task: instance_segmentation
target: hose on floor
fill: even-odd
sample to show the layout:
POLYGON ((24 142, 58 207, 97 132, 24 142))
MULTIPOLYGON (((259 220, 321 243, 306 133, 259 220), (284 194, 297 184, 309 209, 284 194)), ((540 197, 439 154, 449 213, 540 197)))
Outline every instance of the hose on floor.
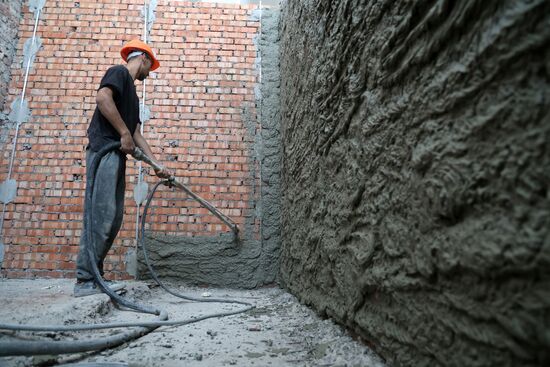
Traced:
MULTIPOLYGON (((96 351, 114 347, 138 338, 162 326, 176 326, 190 324, 211 318, 224 317, 246 312, 256 306, 243 301, 224 299, 203 299, 187 296, 171 290, 160 281, 149 260, 144 240, 147 213, 154 194, 161 184, 171 185, 171 180, 158 182, 148 196, 140 224, 140 235, 138 240, 144 254, 144 258, 152 277, 158 285, 171 294, 182 299, 198 302, 232 303, 247 306, 238 310, 213 314, 194 318, 168 321, 168 315, 166 311, 141 305, 126 299, 110 289, 103 279, 98 268, 93 248, 88 247, 88 254, 91 262, 94 278, 104 292, 116 303, 136 311, 158 315, 159 321, 152 321, 63 326, 59 325, 36 325, 0 324, 0 330, 44 332, 58 332, 92 330, 116 328, 136 328, 136 329, 112 336, 92 340, 48 341, 20 341, 0 342, 0 356, 15 356, 52 355, 96 351)), ((109 152, 120 148, 120 142, 115 142, 107 145, 98 152, 90 164, 85 201, 89 208, 93 197, 93 188, 96 173, 102 158, 109 152)), ((86 223, 92 223, 92 210, 86 210, 86 223)), ((93 239, 92 225, 87 225, 87 238, 93 239)))

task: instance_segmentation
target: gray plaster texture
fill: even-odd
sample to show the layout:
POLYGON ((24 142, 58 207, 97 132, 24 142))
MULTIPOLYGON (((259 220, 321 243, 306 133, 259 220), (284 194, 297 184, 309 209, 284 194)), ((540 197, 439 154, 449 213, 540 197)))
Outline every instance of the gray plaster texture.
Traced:
POLYGON ((23 49, 23 58, 21 66, 23 73, 26 73, 27 68, 31 70, 37 54, 42 46, 42 41, 39 35, 34 37, 29 38, 25 41, 23 49))
POLYGON ((34 13, 36 14, 38 12, 42 11, 43 8, 45 4, 46 0, 29 0, 28 2, 29 10, 34 13))
MULTIPOLYGON (((261 77, 259 84, 255 109, 243 107, 243 118, 247 131, 247 139, 250 143, 250 180, 260 180, 259 192, 252 194, 248 205, 250 209, 238 240, 228 233, 212 237, 190 237, 168 236, 147 231, 145 242, 154 267, 161 278, 183 280, 188 284, 243 288, 252 288, 276 282, 279 270, 280 243, 280 218, 281 214, 280 189, 281 148, 280 135, 279 90, 278 16, 279 8, 263 8, 254 13, 261 17, 260 31, 256 41, 258 52, 257 72, 261 77), (260 220, 260 230, 259 239, 255 232, 255 223, 260 220)), ((138 252, 138 271, 140 279, 146 279, 150 277, 144 261, 143 252, 138 252)))
POLYGON ((263 8, 261 16, 261 33, 259 43, 261 66, 260 100, 261 144, 260 156, 261 178, 261 237, 263 251, 269 254, 269 260, 266 264, 268 273, 278 275, 281 237, 281 196, 280 192, 281 162, 280 117, 279 108, 280 104, 279 51, 279 36, 278 29, 280 9, 275 8, 263 8))
MULTIPOLYGON (((11 73, 11 67, 16 52, 16 48, 18 41, 17 35, 21 18, 21 14, 22 0, 0 1, 0 125, 7 119, 7 112, 3 111, 7 108, 6 100, 11 73)), ((3 129, 1 134, 4 134, 3 129)))
POLYGON ((191 0, 191 2, 200 2, 211 3, 232 4, 255 4, 265 6, 278 6, 279 4, 279 0, 191 0))
POLYGON ((147 35, 146 39, 149 39, 151 31, 153 24, 156 19, 156 14, 157 0, 150 0, 150 1, 147 6, 142 8, 141 15, 144 19, 145 20, 146 18, 146 35, 147 35), (146 12, 144 11, 147 10, 146 12))
POLYGON ((550 358, 550 2, 541 0, 390 1, 287 1, 281 12, 281 117, 283 148, 282 190, 283 194, 281 280, 300 300, 354 330, 396 366, 549 366, 550 358))
MULTIPOLYGON (((187 287, 175 282, 169 286, 178 292, 203 299, 202 295, 209 294, 213 297, 236 299, 254 304, 256 308, 247 312, 227 317, 209 319, 182 326, 162 327, 142 337, 115 348, 98 352, 52 356, 16 357, 0 357, 0 367, 47 366, 71 364, 99 366, 112 365, 140 367, 161 367, 198 366, 207 367, 230 366, 343 366, 384 367, 383 362, 369 348, 354 340, 348 332, 330 320, 319 318, 314 311, 299 303, 294 296, 277 287, 249 290, 187 287)), ((19 323, 35 325, 66 325, 145 321, 156 321, 157 317, 118 309, 104 293, 76 299, 71 296, 73 281, 66 279, 7 280, 0 278, 0 309, 0 323, 19 323)), ((240 309, 242 305, 188 302, 170 295, 160 288, 144 282, 131 281, 126 284, 127 293, 123 296, 167 311, 169 320, 182 320, 240 309)), ((0 343, 15 339, 48 340, 94 339, 128 330, 122 329, 111 329, 102 331, 25 333, 0 332, 0 343)))

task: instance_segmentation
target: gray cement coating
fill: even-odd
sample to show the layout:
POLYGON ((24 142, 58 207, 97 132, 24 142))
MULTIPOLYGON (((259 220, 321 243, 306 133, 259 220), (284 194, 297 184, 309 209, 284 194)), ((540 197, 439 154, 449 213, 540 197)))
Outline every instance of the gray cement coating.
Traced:
POLYGON ((150 0, 147 6, 142 8, 141 15, 144 19, 145 20, 146 18, 146 36, 147 34, 146 40, 150 39, 150 34, 153 24, 156 19, 156 14, 157 0, 150 0), (147 13, 145 13, 145 10, 147 10, 147 13))
POLYGON ((304 302, 357 331, 397 366, 550 366, 550 47, 550 2, 542 0, 466 1, 287 1, 281 16, 281 105, 283 148, 283 236, 281 271, 283 283, 304 302))
MULTIPOLYGON (((148 234, 145 239, 149 257, 156 271, 161 278, 177 279, 184 280, 187 284, 236 287, 253 288, 262 285, 264 280, 263 271, 260 267, 261 251, 258 241, 251 240, 235 241, 233 235, 228 233, 213 237, 183 237, 148 234)), ((142 251, 138 255, 140 279, 146 279, 150 277, 144 261, 142 251)))
POLYGON ((23 56, 21 68, 25 74, 27 68, 32 69, 35 58, 42 46, 42 40, 38 35, 33 38, 29 38, 25 41, 23 51, 23 56))
POLYGON ((9 111, 9 107, 7 102, 8 90, 12 73, 11 70, 13 61, 15 57, 17 44, 19 40, 18 36, 18 32, 21 15, 22 0, 14 0, 0 3, 0 149, 2 152, 5 148, 5 144, 9 138, 9 132, 13 124, 8 120, 12 119, 8 115, 9 111))
MULTIPOLYGON (((210 319, 186 326, 161 328, 141 338, 116 348, 96 353, 86 353, 60 356, 12 357, 0 357, 0 366, 7 367, 58 365, 64 363, 118 363, 128 366, 204 366, 347 366, 384 367, 383 362, 367 347, 352 339, 349 334, 329 320, 322 320, 311 310, 297 302, 293 296, 278 288, 264 288, 251 291, 207 288, 190 288, 174 285, 178 291, 199 297, 206 291, 212 296, 239 299, 255 304, 257 308, 246 313, 218 319, 210 319)), ((155 320, 155 317, 117 309, 104 294, 75 299, 71 295, 73 281, 48 279, 34 280, 12 280, 0 279, 0 323, 55 324, 65 325, 142 320, 155 320)), ((146 282, 127 282, 127 297, 167 310, 171 320, 188 318, 238 308, 237 306, 205 303, 190 303, 174 297, 157 288, 151 288, 146 282)), ((70 333, 47 332, 40 335, 27 333, 18 335, 22 338, 57 340, 95 338, 121 331, 111 331, 70 333)), ((14 338, 13 332, 0 332, 0 342, 14 338)))
POLYGON ((28 102, 25 98, 21 103, 21 95, 11 102, 11 110, 8 117, 10 121, 9 127, 14 127, 18 124, 28 122, 31 116, 31 112, 28 106, 28 102))
MULTIPOLYGON (((281 158, 280 139, 278 42, 279 9, 266 8, 253 13, 261 19, 261 30, 255 41, 258 48, 257 72, 261 77, 255 109, 245 106, 242 110, 242 116, 247 132, 246 138, 250 145, 248 154, 250 158, 249 167, 250 175, 247 179, 253 181, 259 180, 260 192, 251 192, 245 222, 237 242, 230 233, 209 237, 190 237, 168 236, 151 233, 147 233, 146 244, 151 253, 151 260, 161 277, 184 280, 189 284, 205 284, 217 286, 252 288, 276 282, 279 268, 280 244, 280 162, 281 158), (261 222, 259 239, 255 234, 257 221, 261 222)), ((139 250, 138 257, 138 273, 140 278, 147 279, 149 275, 143 260, 143 254, 139 250)))
POLYGON ((29 10, 35 13, 38 11, 41 11, 45 4, 46 0, 29 0, 28 2, 29 10))
POLYGON ((279 264, 281 233, 280 223, 281 219, 280 173, 281 165, 280 115, 279 111, 280 101, 279 91, 280 87, 279 62, 278 27, 280 10, 276 9, 263 8, 261 18, 261 33, 259 43, 261 55, 260 111, 261 135, 260 165, 261 169, 261 233, 262 249, 268 256, 270 260, 265 262, 266 271, 271 274, 278 274, 279 264))
POLYGON ((191 2, 203 2, 210 3, 231 4, 253 4, 262 5, 262 7, 267 6, 278 6, 279 4, 279 0, 191 0, 191 2))

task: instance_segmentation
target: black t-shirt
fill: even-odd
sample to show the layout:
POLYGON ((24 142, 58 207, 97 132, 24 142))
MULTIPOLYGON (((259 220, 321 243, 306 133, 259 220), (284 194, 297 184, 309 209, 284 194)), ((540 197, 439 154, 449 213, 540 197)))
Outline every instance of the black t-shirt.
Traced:
MULTIPOLYGON (((102 79, 98 90, 104 87, 109 87, 113 92, 113 97, 116 107, 130 132, 133 135, 137 126, 140 122, 139 117, 139 101, 133 79, 126 67, 120 65, 109 68, 102 79)), ((113 126, 101 113, 97 106, 87 131, 90 148, 94 151, 99 151, 104 145, 114 141, 120 141, 120 136, 113 126)))

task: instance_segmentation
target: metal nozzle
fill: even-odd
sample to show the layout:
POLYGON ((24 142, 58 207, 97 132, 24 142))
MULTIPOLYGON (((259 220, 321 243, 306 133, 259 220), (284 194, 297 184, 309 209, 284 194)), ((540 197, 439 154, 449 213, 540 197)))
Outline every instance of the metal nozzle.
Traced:
POLYGON ((145 162, 157 170, 161 170, 164 168, 163 167, 159 165, 146 155, 140 148, 136 147, 135 148, 132 154, 132 156, 136 159, 145 162))

